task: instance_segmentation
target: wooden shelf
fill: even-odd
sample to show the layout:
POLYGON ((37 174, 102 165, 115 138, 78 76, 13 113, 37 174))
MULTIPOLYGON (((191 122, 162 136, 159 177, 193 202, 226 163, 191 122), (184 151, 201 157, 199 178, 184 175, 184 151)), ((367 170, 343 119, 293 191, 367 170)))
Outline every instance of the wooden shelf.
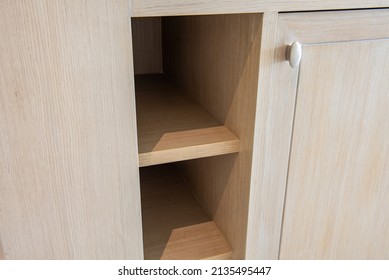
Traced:
POLYGON ((136 99, 138 128, 139 164, 141 167, 165 163, 212 156, 239 152, 240 144, 239 138, 199 106, 194 103, 177 87, 164 80, 163 75, 137 75, 135 80, 136 84, 136 99))
POLYGON ((145 259, 232 259, 232 251, 231 247, 213 221, 211 221, 191 192, 173 164, 149 167, 140 169, 141 182, 142 210, 144 253, 145 259))

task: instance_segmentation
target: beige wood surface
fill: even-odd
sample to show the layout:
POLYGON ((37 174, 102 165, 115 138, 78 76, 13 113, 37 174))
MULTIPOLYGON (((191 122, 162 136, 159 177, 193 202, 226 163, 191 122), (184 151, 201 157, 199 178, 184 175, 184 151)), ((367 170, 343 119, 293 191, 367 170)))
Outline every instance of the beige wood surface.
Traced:
POLYGON ((285 40, 293 41, 296 40, 306 43, 304 44, 312 43, 359 40, 384 38, 389 36, 388 28, 389 24, 389 9, 379 9, 375 10, 348 11, 328 12, 294 13, 288 13, 280 14, 280 19, 288 30, 285 40), (358 26, 356 29, 356 22, 358 26))
POLYGON ((385 20, 386 11, 381 10, 382 14, 377 14, 377 11, 357 11, 330 13, 326 12, 314 13, 280 14, 277 21, 277 14, 264 13, 264 27, 261 45, 261 50, 259 84, 257 104, 257 110, 253 159, 253 169, 251 181, 249 225, 248 230, 247 252, 246 257, 252 259, 278 259, 283 210, 283 205, 287 174, 292 125, 294 110, 298 69, 291 69, 285 58, 286 46, 296 40, 305 43, 304 39, 314 38, 321 34, 326 38, 318 41, 330 40, 330 32, 325 32, 326 28, 336 26, 340 30, 346 30, 342 37, 338 32, 337 40, 366 39, 386 30, 380 26, 385 20), (322 23, 323 32, 319 32, 317 26, 315 35, 308 32, 311 26, 315 26, 318 21, 322 23), (359 22, 366 22, 382 31, 367 30, 360 26, 359 22), (298 22, 297 16, 301 17, 300 27, 304 32, 297 31, 289 28, 298 22), (351 17, 355 13, 356 21, 351 17), (327 17, 331 20, 326 22, 327 17))
POLYGON ((219 122, 206 111, 192 101, 176 86, 166 81, 160 75, 142 76, 136 78, 138 135, 139 149, 139 166, 146 166, 158 164, 212 156, 230 153, 239 152, 240 142, 237 136, 219 122))
POLYGON ((219 230, 214 222, 212 221, 185 227, 172 230, 169 240, 160 259, 165 260, 173 260, 171 259, 180 260, 192 259, 199 260, 230 260, 232 257, 232 250, 230 246, 219 230))
POLYGON ((258 75, 259 51, 262 18, 260 14, 208 16, 167 18, 163 19, 165 44, 164 45, 164 73, 183 88, 188 95, 214 116, 221 123, 240 138, 240 154, 236 154, 184 162, 180 166, 194 192, 205 209, 229 241, 234 251, 234 258, 239 259, 244 258, 245 252, 247 220, 251 166, 255 111, 258 75))
POLYGON ((132 64, 131 27, 129 20, 129 4, 128 0, 71 1, 35 1, 5 0, 0 5, 0 217, 0 235, 5 259, 139 259, 143 256, 142 247, 139 182, 137 165, 137 151, 134 92, 132 64))
POLYGON ((255 127, 255 138, 253 148, 253 161, 250 194, 248 232, 246 258, 251 259, 278 259, 279 245, 282 221, 282 214, 284 203, 284 196, 288 165, 289 147, 292 129, 295 96, 294 92, 297 79, 298 71, 294 70, 284 61, 285 45, 282 39, 283 29, 279 26, 277 13, 264 13, 261 43, 260 70, 259 74, 257 108, 255 127))
MULTIPOLYGON (((280 255, 281 259, 389 259, 389 134, 389 78, 389 40, 376 40, 378 41, 350 42, 308 46, 304 47, 303 60, 300 68, 294 129, 293 135, 280 255)), ((389 31, 389 25, 381 27, 389 31)))
POLYGON ((344 9, 370 8, 385 7, 389 7, 389 1, 385 0, 329 0, 325 1, 309 0, 242 0, 238 1, 234 0, 221 0, 217 1, 213 0, 131 0, 133 6, 132 15, 137 17, 144 16, 156 16, 179 15, 212 14, 245 13, 253 12, 285 11, 333 10, 344 9))
POLYGON ((4 260, 5 259, 2 247, 1 242, 0 240, 0 260, 4 260))
POLYGON ((144 247, 145 259, 230 259, 232 255, 231 247, 216 226, 206 214, 189 189, 181 175, 178 172, 174 165, 169 164, 150 167, 140 169, 141 173, 142 209, 142 214, 144 233, 144 247))
POLYGON ((134 74, 149 74, 162 73, 162 43, 161 32, 162 34, 161 18, 155 17, 157 18, 137 18, 132 19, 132 29, 134 65, 134 74))

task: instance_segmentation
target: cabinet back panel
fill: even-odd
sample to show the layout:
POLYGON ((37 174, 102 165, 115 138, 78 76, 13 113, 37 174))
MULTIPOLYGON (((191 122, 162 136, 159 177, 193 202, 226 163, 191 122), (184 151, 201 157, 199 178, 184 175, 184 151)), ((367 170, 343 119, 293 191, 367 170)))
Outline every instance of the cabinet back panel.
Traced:
POLYGON ((160 16, 155 18, 136 18, 132 19, 132 31, 133 45, 134 67, 134 74, 154 74, 163 72, 162 65, 162 37, 161 29, 162 31, 161 20, 160 16))

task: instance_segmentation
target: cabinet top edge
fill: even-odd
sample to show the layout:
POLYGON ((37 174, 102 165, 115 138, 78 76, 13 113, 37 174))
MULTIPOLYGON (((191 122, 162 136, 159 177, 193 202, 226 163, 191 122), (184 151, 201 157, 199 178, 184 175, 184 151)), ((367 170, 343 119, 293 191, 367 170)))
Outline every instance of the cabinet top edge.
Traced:
POLYGON ((385 8, 389 7, 389 0, 374 1, 370 0, 329 0, 325 1, 311 0, 301 0, 297 1, 293 0, 221 0, 217 1, 211 0, 130 0, 132 8, 131 17, 138 17, 166 16, 183 15, 218 14, 245 13, 278 12, 309 11, 330 10, 355 9, 385 8))

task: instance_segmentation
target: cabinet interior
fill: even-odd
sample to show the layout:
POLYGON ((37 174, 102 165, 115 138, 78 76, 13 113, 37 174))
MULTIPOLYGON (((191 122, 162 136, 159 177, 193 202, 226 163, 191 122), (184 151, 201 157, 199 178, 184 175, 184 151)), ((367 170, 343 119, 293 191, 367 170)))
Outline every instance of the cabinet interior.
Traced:
POLYGON ((221 15, 137 18, 132 18, 132 27, 139 157, 141 184, 143 235, 145 259, 244 259, 252 151, 262 18, 261 14, 242 14, 236 15, 221 15))

